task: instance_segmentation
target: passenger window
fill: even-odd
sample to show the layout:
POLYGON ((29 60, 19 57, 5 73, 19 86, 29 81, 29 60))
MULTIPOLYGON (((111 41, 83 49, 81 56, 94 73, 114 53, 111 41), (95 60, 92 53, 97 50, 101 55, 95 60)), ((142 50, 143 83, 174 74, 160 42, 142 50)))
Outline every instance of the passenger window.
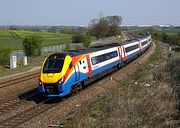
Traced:
POLYGON ((104 54, 94 57, 91 58, 92 64, 94 65, 105 61, 113 58, 117 57, 118 55, 117 51, 115 51, 108 53, 104 54))

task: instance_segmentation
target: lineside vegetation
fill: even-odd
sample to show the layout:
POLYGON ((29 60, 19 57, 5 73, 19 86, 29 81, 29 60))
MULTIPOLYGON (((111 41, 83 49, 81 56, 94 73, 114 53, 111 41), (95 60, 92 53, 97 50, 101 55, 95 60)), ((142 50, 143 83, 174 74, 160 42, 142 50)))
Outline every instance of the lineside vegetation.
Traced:
POLYGON ((166 31, 160 30, 155 29, 151 27, 152 28, 147 28, 143 29, 140 31, 138 31, 138 34, 143 34, 147 32, 148 32, 152 35, 153 39, 155 39, 163 42, 166 43, 173 45, 177 45, 180 46, 180 32, 176 33, 170 34, 166 31))
POLYGON ((8 48, 0 48, 0 65, 4 67, 7 65, 9 65, 10 55, 10 54, 12 51, 12 49, 8 48))

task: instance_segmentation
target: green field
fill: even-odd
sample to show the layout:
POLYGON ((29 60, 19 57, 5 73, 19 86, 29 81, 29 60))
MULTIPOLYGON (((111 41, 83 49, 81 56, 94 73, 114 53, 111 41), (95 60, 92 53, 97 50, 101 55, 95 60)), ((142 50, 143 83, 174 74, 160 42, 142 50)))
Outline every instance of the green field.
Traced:
POLYGON ((161 28, 160 31, 166 33, 170 35, 174 35, 180 33, 180 28, 161 28))
POLYGON ((43 39, 42 46, 46 46, 57 45, 66 43, 70 43, 71 41, 72 34, 53 33, 49 32, 34 32, 30 31, 14 30, 0 30, 0 47, 5 48, 22 49, 22 41, 24 37, 31 34, 35 34, 41 36, 43 39))

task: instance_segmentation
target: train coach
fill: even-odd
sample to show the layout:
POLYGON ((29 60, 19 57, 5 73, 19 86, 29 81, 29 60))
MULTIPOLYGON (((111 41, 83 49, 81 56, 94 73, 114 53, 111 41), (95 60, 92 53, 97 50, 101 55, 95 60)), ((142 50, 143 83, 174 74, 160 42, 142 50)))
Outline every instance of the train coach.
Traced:
POLYGON ((69 94, 76 93, 82 89, 82 87, 86 85, 119 68, 137 57, 142 54, 148 49, 151 44, 151 35, 145 35, 147 36, 137 38, 132 40, 125 41, 120 43, 114 43, 101 46, 93 47, 85 49, 74 50, 67 52, 58 53, 50 55, 43 63, 38 84, 39 84, 39 89, 45 96, 52 97, 63 97, 69 94))

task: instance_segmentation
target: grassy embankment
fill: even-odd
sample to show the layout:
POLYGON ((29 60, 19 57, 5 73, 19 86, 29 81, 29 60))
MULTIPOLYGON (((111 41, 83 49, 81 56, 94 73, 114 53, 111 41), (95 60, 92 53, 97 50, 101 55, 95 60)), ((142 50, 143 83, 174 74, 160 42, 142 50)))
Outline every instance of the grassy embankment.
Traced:
POLYGON ((43 38, 42 47, 56 45, 58 45, 66 43, 70 43, 71 41, 72 34, 53 33, 47 32, 36 32, 28 31, 12 30, 0 30, 0 47, 5 48, 10 48, 18 50, 16 49, 22 49, 22 41, 24 37, 31 34, 35 34, 41 36, 43 38))
POLYGON ((180 126, 180 121, 178 113, 178 106, 180 110, 180 103, 178 103, 178 95, 180 95, 180 91, 178 88, 180 80, 180 59, 177 60, 173 59, 168 60, 167 54, 167 50, 163 48, 161 44, 157 42, 157 47, 155 53, 150 57, 149 61, 144 64, 140 66, 136 73, 135 73, 122 81, 118 81, 119 85, 112 92, 105 96, 99 97, 87 105, 83 106, 77 113, 59 121, 63 123, 65 128, 68 127, 96 127, 129 128, 137 128, 144 127, 151 128, 160 127, 158 128, 170 127, 175 128, 180 126))

